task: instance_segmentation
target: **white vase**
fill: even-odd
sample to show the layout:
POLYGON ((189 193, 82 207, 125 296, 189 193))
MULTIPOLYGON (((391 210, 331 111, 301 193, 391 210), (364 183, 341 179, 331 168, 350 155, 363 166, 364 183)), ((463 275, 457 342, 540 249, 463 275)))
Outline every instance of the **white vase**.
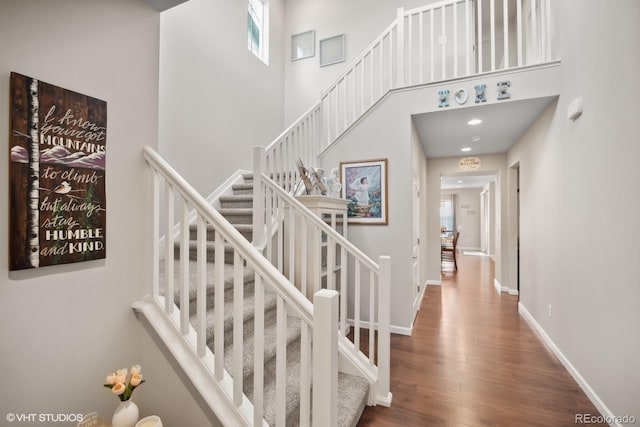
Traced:
POLYGON ((137 422, 139 418, 139 411, 137 405, 131 400, 121 401, 118 406, 114 412, 112 419, 112 427, 134 427, 137 422))

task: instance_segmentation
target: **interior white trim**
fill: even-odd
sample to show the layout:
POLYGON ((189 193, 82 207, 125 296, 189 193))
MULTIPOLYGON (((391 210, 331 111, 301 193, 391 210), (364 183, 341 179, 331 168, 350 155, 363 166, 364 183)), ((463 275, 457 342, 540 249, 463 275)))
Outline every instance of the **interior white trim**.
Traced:
MULTIPOLYGON (((542 327, 528 311, 520 301, 518 304, 518 313, 532 328, 543 342, 554 354, 560 361, 579 386, 607 421, 612 421, 612 425, 618 427, 622 427, 622 424, 615 422, 616 417, 591 387, 569 360, 562 352, 548 335, 542 327)), ((596 416, 599 414, 592 414, 596 416)))
MULTIPOLYGON (((403 327, 391 325, 389 327, 391 333, 402 335, 411 336, 413 327, 406 328, 408 327, 403 327)), ((364 329, 370 329, 368 321, 364 321, 360 320, 360 327, 364 329)), ((354 319, 347 319, 347 324, 353 327, 354 323, 354 319)), ((377 329, 377 322, 374 326, 374 329, 377 329)))
POLYGON ((437 286, 441 286, 442 282, 441 280, 427 280, 426 283, 427 287, 428 285, 437 286))
POLYGON ((517 289, 512 289, 508 287, 504 286, 502 286, 498 280, 494 278, 494 286, 497 292, 500 293, 504 292, 509 294, 510 295, 518 295, 519 293, 517 289))
POLYGON ((502 287, 500 283, 497 279, 494 278, 494 286, 497 292, 500 293, 501 293, 502 289, 502 287))

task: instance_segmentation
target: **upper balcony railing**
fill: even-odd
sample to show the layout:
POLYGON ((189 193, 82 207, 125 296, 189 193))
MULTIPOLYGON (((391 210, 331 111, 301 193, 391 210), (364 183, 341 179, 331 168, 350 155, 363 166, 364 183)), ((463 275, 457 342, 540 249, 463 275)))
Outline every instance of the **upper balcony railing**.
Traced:
POLYGON ((447 0, 407 11, 400 7, 395 19, 321 96, 322 130, 321 144, 325 149, 391 89, 430 83, 512 68, 545 63, 552 59, 552 37, 551 0, 447 0))

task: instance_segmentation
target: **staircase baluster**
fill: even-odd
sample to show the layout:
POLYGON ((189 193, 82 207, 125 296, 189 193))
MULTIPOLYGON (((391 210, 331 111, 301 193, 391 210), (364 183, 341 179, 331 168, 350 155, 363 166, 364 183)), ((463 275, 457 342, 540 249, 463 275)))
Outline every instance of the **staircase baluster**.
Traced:
POLYGON ((369 345, 368 352, 369 364, 372 368, 375 364, 375 335, 376 327, 375 320, 376 297, 375 274, 371 269, 369 276, 369 332, 368 330, 369 345))
POLYGON ((423 56, 424 52, 424 24, 423 22, 424 12, 420 11, 419 14, 419 73, 419 79, 418 83, 424 83, 424 60, 423 56))
MULTIPOLYGON (((197 289, 196 304, 197 326, 196 330, 197 336, 197 353, 202 358, 205 356, 207 347, 206 338, 206 259, 207 255, 206 248, 206 219, 202 216, 198 214, 197 223, 197 289)), ((221 381, 223 372, 220 372, 220 376, 216 378, 221 381)))
POLYGON ((308 247, 308 235, 307 237, 308 229, 306 218, 302 217, 300 218, 301 224, 301 239, 300 244, 301 248, 300 261, 301 268, 300 275, 300 289, 303 295, 303 296, 307 297, 308 269, 307 261, 308 247))
POLYGON ((435 9, 431 9, 430 12, 430 81, 435 81, 435 63, 434 59, 435 53, 435 42, 434 40, 435 36, 434 19, 434 15, 435 9))
POLYGON ((540 51, 538 41, 538 25, 537 23, 538 19, 537 0, 531 0, 529 4, 530 10, 531 21, 532 39, 533 53, 532 58, 535 63, 540 62, 540 51))
POLYGON ((152 192, 153 202, 153 222, 152 261, 153 265, 152 290, 152 295, 155 299, 159 297, 159 286, 160 256, 160 181, 159 174, 154 170, 152 174, 153 180, 153 188, 152 192))
POLYGON ((482 6, 483 0, 477 0, 477 34, 478 34, 476 43, 477 51, 477 58, 478 68, 477 72, 482 74, 483 70, 483 36, 482 21, 483 23, 482 14, 483 16, 482 6))
POLYGON ((452 4, 453 10, 453 78, 458 77, 458 22, 457 5, 457 1, 452 4))
POLYGON ((397 39, 398 48, 397 69, 397 87, 401 87, 405 85, 405 15, 404 8, 400 7, 397 11, 397 39))
POLYGON ((441 57, 442 73, 441 77, 444 81, 447 78, 446 73, 446 47, 447 43, 446 26, 446 7, 442 5, 441 10, 441 42, 441 57))
POLYGON ((181 229, 180 244, 180 272, 181 276, 180 293, 180 327, 182 335, 187 335, 190 327, 189 318, 190 311, 189 308, 189 240, 190 236, 189 223, 189 203, 182 197, 183 210, 180 231, 181 229))
POLYGON ((348 275, 347 267, 348 269, 348 256, 346 248, 342 245, 340 258, 339 262, 341 267, 340 270, 340 315, 339 319, 340 323, 340 331, 343 335, 346 333, 347 325, 347 310, 348 288, 348 284, 347 279, 348 275))
POLYGON ((470 51, 471 47, 470 30, 471 29, 470 18, 471 14, 470 9, 470 5, 469 0, 465 0, 465 41, 466 39, 465 46, 465 51, 466 75, 470 75, 471 71, 470 70, 470 63, 472 56, 472 51, 470 51))
POLYGON ((326 277, 326 283, 327 289, 335 290, 335 281, 334 279, 336 267, 335 256, 335 248, 336 244, 330 236, 327 236, 327 242, 326 240, 327 250, 327 254, 326 277))
POLYGON ((301 350, 300 395, 300 427, 310 427, 311 411, 311 347, 309 327, 305 322, 301 322, 301 350))
POLYGON ((491 71, 496 71, 496 42, 495 37, 496 39, 495 30, 495 0, 490 0, 490 28, 491 50, 491 71))
POLYGON ((244 359, 243 350, 243 325, 244 299, 243 260, 237 251, 234 251, 233 268, 234 268, 233 287, 233 314, 234 318, 233 327, 233 399, 236 406, 242 405, 243 387, 243 363, 244 359))
POLYGON ((256 273, 254 277, 254 291, 255 295, 254 312, 254 385, 253 395, 254 415, 253 425, 256 426, 262 425, 263 421, 264 403, 264 312, 265 308, 264 297, 264 287, 261 276, 256 273))
POLYGON ((354 300, 354 345, 356 350, 360 350, 360 322, 361 286, 361 270, 360 261, 356 259, 355 262, 354 300))
POLYGON ((216 230, 214 238, 215 239, 214 268, 214 349, 215 363, 214 374, 218 382, 222 380, 224 373, 224 295, 225 291, 224 279, 225 281, 224 262, 225 253, 224 244, 224 238, 220 232, 216 230))
POLYGON ((287 334, 287 321, 286 308, 282 298, 279 294, 277 297, 277 314, 276 327, 277 331, 276 336, 277 345, 276 360, 276 427, 284 427, 286 424, 286 399, 287 353, 286 332, 287 334))
POLYGON ((172 186, 168 183, 165 184, 165 214, 166 218, 165 227, 165 296, 165 312, 168 314, 172 314, 174 305, 174 249, 174 196, 172 186))
POLYGON ((413 18, 412 14, 408 14, 407 43, 408 55, 406 56, 407 64, 407 84, 410 85, 413 83, 413 22, 413 18))
POLYGON ((516 12, 517 34, 517 47, 518 65, 520 68, 523 64, 523 37, 522 14, 522 0, 516 0, 516 12))
POLYGON ((508 0, 503 0, 503 48, 504 64, 503 69, 508 69, 510 65, 509 54, 509 17, 508 0))

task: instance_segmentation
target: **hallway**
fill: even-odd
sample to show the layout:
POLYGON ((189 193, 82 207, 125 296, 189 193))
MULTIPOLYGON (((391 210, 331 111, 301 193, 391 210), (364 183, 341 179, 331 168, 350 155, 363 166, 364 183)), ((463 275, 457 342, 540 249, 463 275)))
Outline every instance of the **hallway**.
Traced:
POLYGON ((442 286, 428 286, 411 336, 391 335, 391 390, 394 398, 390 409, 380 406, 366 408, 358 426, 448 426, 452 427, 501 426, 576 426, 576 414, 588 414, 597 418, 600 414, 560 363, 546 348, 517 312, 518 297, 497 293, 493 285, 493 261, 486 257, 458 255, 459 273, 443 272, 442 286))

